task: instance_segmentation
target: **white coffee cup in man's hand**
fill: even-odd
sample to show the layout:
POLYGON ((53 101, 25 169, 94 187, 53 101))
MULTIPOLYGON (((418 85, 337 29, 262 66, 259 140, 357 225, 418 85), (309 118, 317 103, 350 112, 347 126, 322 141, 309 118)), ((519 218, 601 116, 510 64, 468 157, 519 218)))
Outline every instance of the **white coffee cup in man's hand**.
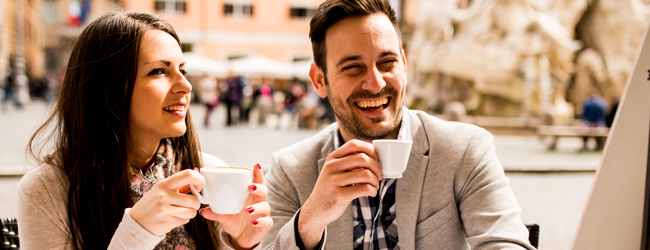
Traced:
POLYGON ((382 170, 383 178, 401 178, 403 173, 406 169, 412 144, 412 141, 387 139, 380 139, 372 141, 376 153, 382 170))

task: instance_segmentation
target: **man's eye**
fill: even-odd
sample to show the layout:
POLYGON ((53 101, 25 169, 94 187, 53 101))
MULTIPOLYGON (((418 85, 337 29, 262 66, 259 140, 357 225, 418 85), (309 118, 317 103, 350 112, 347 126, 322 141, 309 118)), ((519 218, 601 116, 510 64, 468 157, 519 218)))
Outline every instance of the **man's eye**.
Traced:
POLYGON ((381 63, 380 64, 378 68, 383 71, 390 71, 394 66, 395 62, 397 62, 397 60, 391 59, 392 60, 387 60, 381 63))
POLYGON ((165 70, 161 68, 156 68, 158 69, 154 69, 148 74, 151 75, 155 75, 164 74, 165 72, 165 70))
POLYGON ((343 67, 343 70, 349 74, 352 75, 356 75, 360 74, 363 70, 363 68, 361 66, 357 65, 351 65, 349 66, 343 67))

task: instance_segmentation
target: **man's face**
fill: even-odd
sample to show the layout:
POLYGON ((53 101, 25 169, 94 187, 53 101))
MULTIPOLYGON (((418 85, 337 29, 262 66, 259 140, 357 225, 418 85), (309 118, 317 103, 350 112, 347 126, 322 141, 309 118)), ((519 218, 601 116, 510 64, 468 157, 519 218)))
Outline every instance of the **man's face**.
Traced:
POLYGON ((381 138, 396 138, 401 120, 404 97, 406 87, 405 62, 396 31, 385 14, 374 14, 366 16, 348 18, 338 21, 328 29, 325 36, 327 73, 326 74, 313 63, 310 74, 314 85, 321 97, 328 97, 337 119, 344 140, 359 139, 368 141, 381 138))

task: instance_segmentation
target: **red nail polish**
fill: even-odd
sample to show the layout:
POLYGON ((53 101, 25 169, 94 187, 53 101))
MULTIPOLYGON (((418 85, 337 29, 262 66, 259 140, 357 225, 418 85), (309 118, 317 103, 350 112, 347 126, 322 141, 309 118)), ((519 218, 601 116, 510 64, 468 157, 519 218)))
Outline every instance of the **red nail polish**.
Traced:
POLYGON ((202 208, 198 210, 198 212, 201 216, 202 214, 202 213, 205 208, 202 208))
POLYGON ((247 211, 252 214, 254 212, 254 208, 253 207, 249 207, 248 206, 247 211))
POLYGON ((261 169, 261 167, 259 163, 255 165, 259 168, 257 169, 261 169))
POLYGON ((255 185, 251 185, 251 189, 254 191, 258 189, 257 188, 255 185))
POLYGON ((252 223, 253 225, 257 225, 258 223, 258 221, 257 220, 253 220, 252 223))

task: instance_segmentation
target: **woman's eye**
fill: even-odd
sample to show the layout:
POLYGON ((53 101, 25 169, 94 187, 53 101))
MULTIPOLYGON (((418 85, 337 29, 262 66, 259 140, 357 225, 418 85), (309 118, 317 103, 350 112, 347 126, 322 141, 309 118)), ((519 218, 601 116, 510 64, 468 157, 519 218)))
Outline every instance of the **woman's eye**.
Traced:
POLYGON ((148 74, 151 75, 155 75, 164 74, 165 72, 165 70, 161 68, 156 68, 158 69, 154 69, 148 74))
POLYGON ((180 71, 183 76, 187 76, 187 74, 188 74, 186 70, 182 69, 180 71))

